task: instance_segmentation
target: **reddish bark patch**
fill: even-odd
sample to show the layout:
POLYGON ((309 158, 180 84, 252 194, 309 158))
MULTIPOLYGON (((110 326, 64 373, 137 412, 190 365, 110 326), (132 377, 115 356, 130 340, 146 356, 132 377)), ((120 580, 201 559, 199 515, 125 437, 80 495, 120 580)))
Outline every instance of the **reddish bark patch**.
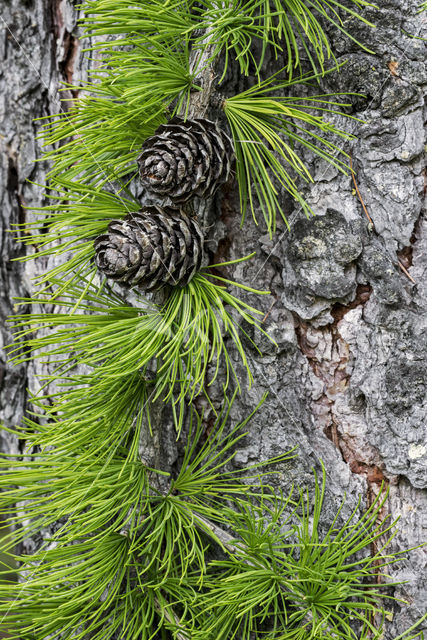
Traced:
MULTIPOLYGON (((68 84, 72 84, 74 75, 75 65, 78 56, 79 48, 79 40, 71 33, 65 30, 63 39, 64 53, 63 58, 59 63, 59 69, 65 80, 68 84)), ((75 99, 78 94, 78 90, 71 90, 71 93, 75 99)))
POLYGON ((339 303, 334 304, 331 310, 331 314, 334 319, 334 325, 336 326, 350 310, 354 309, 359 306, 366 304, 370 297, 372 293, 372 287, 368 284, 359 284, 356 289, 356 295, 354 300, 347 305, 343 305, 339 303))

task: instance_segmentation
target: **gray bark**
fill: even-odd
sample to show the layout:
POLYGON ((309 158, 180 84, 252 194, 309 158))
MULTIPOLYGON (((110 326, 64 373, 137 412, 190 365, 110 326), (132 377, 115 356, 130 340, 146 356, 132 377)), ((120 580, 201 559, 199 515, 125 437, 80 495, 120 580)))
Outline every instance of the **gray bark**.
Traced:
MULTIPOLYGON (((266 342, 263 357, 252 354, 255 383, 238 397, 232 412, 234 419, 243 418, 267 390, 270 397, 249 425, 249 434, 234 460, 236 465, 267 458, 298 444, 300 457, 282 471, 281 486, 313 484, 311 469, 324 461, 327 472, 327 490, 324 519, 326 525, 346 493, 348 515, 360 495, 365 506, 371 502, 383 481, 390 488, 387 511, 394 518, 400 516, 399 532, 390 546, 395 552, 426 541, 427 450, 425 428, 426 365, 425 356, 426 259, 423 208, 424 137, 425 42, 407 35, 421 36, 425 17, 416 14, 416 1, 380 1, 379 8, 366 11, 377 27, 374 31, 348 19, 346 27, 378 54, 370 55, 335 34, 331 34, 338 58, 350 60, 341 72, 322 79, 322 91, 355 91, 366 95, 351 98, 351 113, 365 122, 339 120, 339 124, 357 136, 345 149, 352 154, 357 186, 374 224, 369 225, 351 178, 307 155, 315 180, 305 193, 317 216, 308 221, 283 195, 283 207, 292 226, 289 233, 283 225, 272 239, 248 218, 242 232, 234 187, 224 194, 211 216, 216 216, 210 246, 215 248, 215 262, 257 251, 256 259, 227 269, 230 277, 272 292, 260 301, 266 314, 264 325, 278 343, 277 351, 266 342)), ((23 208, 43 205, 43 191, 26 180, 43 184, 46 166, 32 163, 41 156, 33 118, 60 110, 57 90, 61 80, 77 82, 86 70, 76 27, 77 13, 67 0, 8 0, 3 6, 0 43, 1 228, 0 311, 3 346, 12 338, 3 320, 13 311, 13 297, 25 295, 33 289, 30 277, 47 269, 42 260, 26 264, 11 261, 24 252, 7 230, 15 223, 27 221, 32 215, 23 208)), ((409 581, 394 592, 410 604, 394 607, 393 619, 387 623, 386 639, 401 633, 426 611, 426 551, 416 549, 390 570, 391 578, 409 581)), ((0 355, 0 419, 8 426, 19 424, 26 407, 26 387, 37 389, 42 365, 10 367, 3 349, 0 355)), ((157 437, 157 457, 172 465, 176 456, 174 439, 166 434, 157 437)), ((4 451, 17 451, 19 444, 5 433, 1 443, 4 451)), ((236 371, 244 376, 236 356, 236 371)))

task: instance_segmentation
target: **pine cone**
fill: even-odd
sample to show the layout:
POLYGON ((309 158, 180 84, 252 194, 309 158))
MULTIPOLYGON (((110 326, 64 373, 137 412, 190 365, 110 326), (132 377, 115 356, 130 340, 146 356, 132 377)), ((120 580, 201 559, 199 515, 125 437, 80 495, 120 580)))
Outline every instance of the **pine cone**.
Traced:
POLYGON ((153 135, 144 142, 138 161, 141 180, 144 187, 150 192, 163 197, 168 197, 176 204, 182 204, 197 196, 207 198, 213 195, 220 186, 229 179, 233 149, 231 141, 226 134, 219 129, 215 123, 205 119, 184 120, 176 116, 168 123, 160 126, 153 135))
POLYGON ((165 284, 185 286, 200 268, 203 257, 203 235, 196 220, 175 209, 166 209, 155 206, 146 206, 140 212, 128 214, 123 220, 111 220, 107 233, 96 238, 94 245, 96 253, 95 261, 97 266, 106 276, 126 286, 137 286, 148 291, 156 289, 165 284))

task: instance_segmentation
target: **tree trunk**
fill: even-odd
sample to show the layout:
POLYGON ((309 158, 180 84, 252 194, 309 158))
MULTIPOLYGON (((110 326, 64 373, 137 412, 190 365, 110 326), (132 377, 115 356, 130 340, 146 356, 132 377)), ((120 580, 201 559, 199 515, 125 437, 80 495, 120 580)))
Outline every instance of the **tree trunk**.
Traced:
MULTIPOLYGON (((256 250, 256 259, 227 268, 229 276, 272 294, 261 299, 265 313, 264 325, 279 344, 278 352, 266 343, 263 358, 253 352, 254 385, 237 398, 232 411, 234 419, 243 418, 267 390, 270 397, 250 423, 248 435, 235 460, 236 465, 268 458, 298 443, 299 457, 282 478, 283 488, 294 482, 299 488, 312 483, 311 469, 324 461, 327 473, 325 524, 346 494, 348 515, 361 497, 365 506, 371 503, 383 482, 390 490, 386 511, 394 518, 399 517, 398 533, 390 548, 395 551, 418 545, 425 540, 426 470, 425 397, 426 393, 425 332, 426 283, 425 222, 422 217, 423 193, 423 87, 425 83, 425 43, 419 38, 425 17, 416 14, 417 1, 382 2, 378 9, 370 8, 364 14, 378 26, 373 30, 349 19, 345 27, 378 55, 364 52, 346 38, 330 33, 338 60, 349 60, 340 72, 324 77, 319 91, 357 92, 364 95, 344 97, 352 106, 346 110, 364 121, 339 118, 341 127, 357 136, 346 145, 355 171, 355 181, 323 162, 306 156, 315 180, 304 193, 317 216, 309 220, 283 196, 283 207, 292 227, 289 233, 283 223, 272 239, 248 218, 240 231, 240 215, 234 187, 222 195, 212 235, 216 261, 240 257, 256 250)), ((42 156, 33 119, 60 110, 58 91, 61 80, 75 83, 87 72, 76 28, 77 12, 67 0, 5 0, 1 30, 1 176, 0 180, 1 222, 0 313, 4 345, 12 340, 4 321, 14 308, 13 298, 32 292, 31 277, 46 270, 46 261, 12 262, 24 252, 8 229, 31 218, 30 208, 43 205, 43 190, 33 183, 44 183, 46 165, 32 162, 42 156)), ((410 604, 395 607, 385 637, 390 639, 410 626, 424 613, 427 596, 425 551, 417 548, 389 570, 393 580, 408 580, 394 592, 410 604)), ((3 349, 0 361, 0 417, 6 426, 18 425, 26 408, 26 387, 36 391, 44 370, 39 361, 30 366, 10 367, 3 349)), ((157 453, 173 463, 174 445, 158 437, 157 453)), ((1 443, 4 451, 17 452, 20 444, 4 432, 1 443)), ((236 358, 236 371, 245 377, 236 358)))

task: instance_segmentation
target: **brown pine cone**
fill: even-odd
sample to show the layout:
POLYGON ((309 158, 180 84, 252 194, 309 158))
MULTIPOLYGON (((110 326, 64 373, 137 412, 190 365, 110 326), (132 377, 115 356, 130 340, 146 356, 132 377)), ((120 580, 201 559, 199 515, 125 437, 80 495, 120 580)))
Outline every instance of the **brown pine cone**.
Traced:
POLYGON ((96 265, 106 276, 128 287, 137 286, 147 291, 155 290, 165 284, 183 286, 187 284, 201 267, 203 256, 203 235, 197 222, 180 211, 152 206, 146 206, 140 212, 128 214, 123 220, 111 220, 107 233, 100 236, 94 241, 96 265))
POLYGON ((230 138, 214 123, 205 119, 184 120, 175 116, 171 121, 159 127, 153 136, 144 142, 138 162, 141 181, 147 191, 162 197, 169 197, 174 204, 184 204, 196 196, 206 198, 211 197, 221 185, 227 181, 230 175, 233 147, 230 138))

